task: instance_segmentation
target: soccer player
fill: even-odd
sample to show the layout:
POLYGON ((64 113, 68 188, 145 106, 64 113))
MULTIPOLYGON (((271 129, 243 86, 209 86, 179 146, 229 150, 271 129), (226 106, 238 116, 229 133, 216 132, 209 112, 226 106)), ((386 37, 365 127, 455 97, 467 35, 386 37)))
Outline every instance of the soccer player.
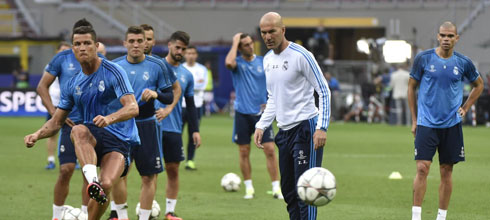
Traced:
MULTIPOLYGON (((63 206, 69 191, 69 183, 75 169, 77 159, 74 147, 70 137, 72 126, 82 123, 83 119, 81 114, 75 105, 65 122, 62 126, 58 146, 58 157, 60 165, 59 175, 54 187, 53 212, 53 219, 61 219, 63 212, 63 206)), ((49 94, 49 88, 57 78, 60 84, 60 88, 65 88, 71 78, 81 70, 81 66, 71 49, 58 52, 46 67, 43 75, 37 87, 37 91, 49 113, 53 115, 56 109, 49 94)), ((87 212, 87 205, 90 198, 84 193, 86 189, 86 184, 82 188, 82 211, 87 212)), ((73 29, 83 26, 87 26, 92 27, 91 23, 85 19, 81 19, 75 23, 73 29)))
POLYGON ((194 90, 193 85, 194 82, 192 74, 184 67, 179 63, 183 60, 183 55, 189 43, 190 37, 186 32, 178 31, 172 34, 168 43, 169 52, 164 60, 169 68, 175 73, 180 83, 182 90, 181 94, 179 94, 177 106, 171 110, 171 105, 160 105, 156 113, 157 119, 161 121, 160 125, 162 130, 162 142, 164 154, 165 166, 167 175, 166 196, 166 203, 165 220, 181 220, 182 218, 177 217, 175 213, 175 208, 177 201, 177 196, 179 188, 179 168, 180 162, 184 160, 184 155, 182 139, 182 129, 183 125, 182 118, 182 93, 187 103, 187 112, 189 120, 189 126, 192 133, 193 144, 197 147, 201 145, 201 140, 198 128, 197 112, 195 107, 193 94, 194 90), (172 111, 166 118, 166 114, 170 110, 172 111))
MULTIPOLYGON (((154 100, 156 99, 160 102, 168 104, 172 103, 173 99, 173 93, 164 93, 161 91, 171 87, 171 80, 167 77, 169 74, 167 68, 161 60, 144 54, 145 42, 144 30, 138 26, 132 26, 127 29, 124 45, 127 48, 128 54, 124 56, 117 58, 113 61, 124 69, 128 75, 128 78, 135 93, 135 97, 138 102, 139 108, 139 115, 135 118, 141 142, 141 146, 132 146, 131 151, 130 158, 134 160, 142 180, 140 199, 140 210, 138 214, 139 219, 146 220, 150 218, 152 204, 156 190, 156 182, 158 173, 163 172, 162 153, 159 143, 159 136, 155 115, 154 100)), ((124 185, 121 187, 115 187, 113 196, 116 203, 116 208, 118 219, 128 219, 127 212, 126 193, 126 185, 127 179, 126 178, 118 183, 124 185), (117 202, 122 199, 121 203, 117 202)))
POLYGON ((421 220, 422 205, 427 185, 427 178, 436 149, 439 153, 439 164, 441 180, 439 188, 439 207, 437 220, 445 220, 452 190, 452 173, 454 164, 465 160, 463 137, 461 120, 479 97, 483 89, 483 81, 471 60, 453 49, 459 38, 456 26, 450 22, 444 22, 439 28, 437 36, 439 43, 438 47, 421 52, 415 57, 408 85, 408 100, 412 118, 412 126, 411 130, 415 138, 415 156, 417 171, 413 185, 413 197, 412 220, 421 220), (469 79, 473 87, 467 100, 462 106, 463 90, 463 78, 469 79), (418 98, 416 98, 416 89, 420 84, 418 98))
MULTIPOLYGON (((254 42, 248 34, 238 33, 233 36, 233 42, 231 48, 226 57, 225 62, 226 67, 232 71, 232 79, 236 94, 236 98, 234 103, 235 115, 233 134, 233 140, 239 147, 239 162, 246 189, 245 199, 252 199, 254 196, 254 190, 251 177, 250 150, 250 146, 251 136, 255 129, 255 125, 259 120, 267 99, 266 80, 263 65, 263 57, 254 55, 254 42), (242 55, 237 58, 237 51, 242 55)), ((283 199, 279 184, 278 171, 278 164, 275 153, 274 144, 274 135, 271 125, 265 129, 262 143, 267 162, 267 167, 272 183, 273 198, 283 199)))
POLYGON ((262 144, 265 129, 271 125, 275 117, 279 128, 275 141, 279 149, 279 162, 281 178, 281 187, 289 213, 290 219, 316 219, 317 213, 316 207, 307 205, 299 199, 297 195, 296 184, 301 174, 310 168, 321 166, 323 150, 327 137, 326 132, 329 124, 330 114, 330 93, 328 85, 313 55, 301 46, 285 39, 285 27, 279 14, 275 12, 268 12, 260 20, 260 29, 261 35, 268 49, 272 49, 265 56, 263 61, 266 77, 266 83, 268 94, 268 99, 264 112, 256 126, 254 137, 255 144, 260 148, 265 148, 262 144), (319 111, 315 106, 313 93, 314 89, 319 95, 319 111))
MULTIPOLYGON (((55 169, 56 165, 55 164, 55 155, 54 157, 55 150, 58 140, 58 135, 54 135, 50 137, 49 137, 47 141, 48 164, 46 165, 45 169, 49 170, 54 169, 55 169)), ((59 102, 60 94, 60 89, 59 80, 55 79, 52 84, 48 86, 48 91, 52 104, 52 106, 56 106, 59 102)), ((58 45, 56 54, 57 53, 71 48, 71 44, 67 42, 62 42, 58 45)), ((47 122, 50 118, 51 120, 52 115, 54 112, 54 107, 53 107, 51 112, 48 111, 47 115, 46 120, 47 122)), ((41 88, 41 90, 43 89, 45 88, 41 88)), ((38 86, 39 88, 39 83, 38 86)))
MULTIPOLYGON (((185 61, 182 65, 186 68, 192 73, 194 80, 194 96, 195 106, 197 109, 198 123, 198 127, 203 113, 204 94, 208 81, 208 69, 203 65, 197 62, 198 54, 196 47, 192 46, 188 46, 185 52, 185 61)), ((187 148, 186 167, 185 165, 186 170, 197 170, 194 162, 195 152, 196 147, 193 143, 192 132, 188 125, 188 139, 187 148)), ((183 125, 187 122, 186 106, 186 102, 183 102, 183 125)))
POLYGON ((69 113, 76 106, 83 120, 83 124, 73 126, 70 136, 75 147, 76 156, 81 164, 86 183, 90 183, 87 188, 87 193, 91 199, 88 205, 88 219, 100 219, 107 206, 107 197, 110 193, 112 187, 125 173, 130 145, 140 143, 134 118, 138 113, 138 105, 133 94, 132 88, 125 72, 120 66, 97 56, 96 32, 89 26, 81 26, 73 30, 72 39, 73 44, 72 49, 81 67, 81 71, 74 75, 62 89, 61 99, 52 119, 47 122, 36 132, 25 137, 24 141, 27 147, 32 147, 37 140, 51 136, 62 126, 69 113), (100 180, 97 172, 97 166, 100 166, 100 180))

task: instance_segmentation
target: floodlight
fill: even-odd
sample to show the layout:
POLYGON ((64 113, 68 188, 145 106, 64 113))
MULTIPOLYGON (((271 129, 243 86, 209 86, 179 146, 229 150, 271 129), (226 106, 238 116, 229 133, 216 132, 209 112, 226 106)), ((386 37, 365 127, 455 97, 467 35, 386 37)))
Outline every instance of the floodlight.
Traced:
POLYGON ((403 40, 388 40, 384 42, 383 51, 383 55, 386 63, 401 63, 406 62, 406 60, 411 58, 412 53, 412 49, 410 44, 403 40))

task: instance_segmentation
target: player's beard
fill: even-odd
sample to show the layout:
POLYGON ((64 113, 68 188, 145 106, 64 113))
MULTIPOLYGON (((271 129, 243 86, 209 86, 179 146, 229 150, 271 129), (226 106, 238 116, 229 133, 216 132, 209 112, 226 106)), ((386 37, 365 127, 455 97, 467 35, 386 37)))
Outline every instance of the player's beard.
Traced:
POLYGON ((173 60, 177 62, 181 62, 183 58, 183 56, 181 55, 176 55, 172 53, 170 54, 173 60))

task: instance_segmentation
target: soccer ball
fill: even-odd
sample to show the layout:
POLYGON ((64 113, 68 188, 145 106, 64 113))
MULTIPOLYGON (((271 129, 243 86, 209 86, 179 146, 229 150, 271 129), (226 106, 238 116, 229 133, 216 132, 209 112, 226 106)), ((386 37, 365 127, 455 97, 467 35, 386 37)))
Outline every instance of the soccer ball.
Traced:
MULTIPOLYGON (((152 211, 150 215, 150 219, 157 219, 159 217, 161 210, 159 205, 157 201, 155 200, 153 200, 152 207, 152 211)), ((140 203, 138 203, 136 207, 136 214, 138 217, 140 208, 140 203)))
POLYGON ((70 206, 65 206, 65 209, 63 215, 62 220, 87 220, 88 218, 87 214, 83 212, 82 212, 80 208, 74 208, 70 206))
POLYGON ((225 191, 232 192, 238 191, 240 189, 240 185, 241 181, 240 177, 234 173, 228 173, 224 175, 221 180, 221 185, 225 191))
POLYGON ((299 198, 306 203, 310 205, 318 206, 322 206, 327 204, 332 201, 336 194, 336 183, 335 176, 328 170, 324 168, 320 167, 315 167, 306 171, 302 174, 298 180, 297 186, 297 190, 299 198))

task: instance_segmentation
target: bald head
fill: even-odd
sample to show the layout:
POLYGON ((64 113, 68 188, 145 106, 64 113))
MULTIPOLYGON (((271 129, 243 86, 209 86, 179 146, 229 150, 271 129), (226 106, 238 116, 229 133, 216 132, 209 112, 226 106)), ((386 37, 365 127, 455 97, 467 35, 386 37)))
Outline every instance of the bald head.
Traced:
POLYGON ((277 54, 288 46, 288 42, 285 37, 285 27, 282 20, 281 16, 275 12, 268 12, 262 16, 259 26, 260 28, 261 36, 268 49, 273 49, 277 54))
POLYGON ((454 33, 458 34, 457 33, 457 29, 456 25, 455 25, 451 22, 449 21, 447 21, 443 23, 439 28, 439 30, 443 29, 450 30, 454 29, 454 33))
POLYGON ((265 24, 263 25, 269 24, 269 25, 271 24, 276 27, 280 27, 280 28, 284 27, 281 16, 276 12, 269 12, 265 14, 264 14, 261 19, 260 21, 260 25, 265 24))
POLYGON ((105 46, 102 42, 98 42, 99 44, 98 49, 97 47, 97 52, 103 55, 104 56, 106 56, 106 52, 107 54, 105 46))

